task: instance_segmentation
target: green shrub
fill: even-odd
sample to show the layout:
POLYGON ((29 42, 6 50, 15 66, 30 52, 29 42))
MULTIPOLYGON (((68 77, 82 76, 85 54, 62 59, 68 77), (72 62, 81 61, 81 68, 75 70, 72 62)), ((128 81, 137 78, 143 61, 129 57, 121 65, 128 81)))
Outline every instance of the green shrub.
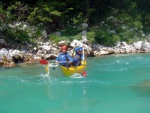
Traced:
POLYGON ((78 29, 77 28, 72 26, 67 26, 69 27, 63 28, 65 29, 61 32, 62 36, 72 36, 76 35, 80 32, 82 31, 78 29))
POLYGON ((100 28, 96 30, 95 33, 95 37, 94 37, 96 42, 97 42, 106 46, 112 46, 116 44, 119 40, 119 37, 116 35, 112 35, 114 34, 110 33, 107 31, 101 28, 100 28))
POLYGON ((87 38, 90 43, 96 42, 95 41, 95 37, 94 39, 95 35, 95 31, 93 30, 89 31, 87 34, 87 38))
POLYGON ((55 35, 51 35, 50 38, 50 40, 52 40, 56 43, 57 43, 62 40, 60 36, 55 35))
POLYGON ((5 35, 9 37, 11 39, 16 41, 17 42, 21 42, 26 41, 27 42, 31 42, 30 37, 29 38, 28 33, 22 30, 16 30, 15 32, 9 28, 8 27, 5 31, 5 35))

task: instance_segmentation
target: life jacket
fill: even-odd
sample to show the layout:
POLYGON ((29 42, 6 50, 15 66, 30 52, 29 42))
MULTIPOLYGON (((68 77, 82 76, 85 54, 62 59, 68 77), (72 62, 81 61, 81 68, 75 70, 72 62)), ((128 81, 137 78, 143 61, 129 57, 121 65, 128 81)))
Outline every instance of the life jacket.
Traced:
POLYGON ((58 61, 60 61, 60 64, 64 66, 68 63, 66 62, 65 61, 69 61, 69 59, 68 59, 68 54, 66 53, 66 54, 60 54, 60 56, 58 57, 58 61), (62 62, 61 61, 62 61, 62 62), (63 62, 64 61, 64 62, 63 62))
POLYGON ((75 63, 76 64, 81 62, 81 55, 77 54, 73 57, 73 63, 75 63))

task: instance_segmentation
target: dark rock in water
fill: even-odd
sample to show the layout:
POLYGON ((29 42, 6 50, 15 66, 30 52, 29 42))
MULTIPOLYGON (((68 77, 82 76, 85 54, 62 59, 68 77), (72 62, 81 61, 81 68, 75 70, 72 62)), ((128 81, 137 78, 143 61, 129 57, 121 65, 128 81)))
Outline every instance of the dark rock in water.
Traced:
POLYGON ((24 61, 24 57, 18 56, 13 56, 13 59, 15 63, 23 63, 24 61))
POLYGON ((135 92, 141 96, 150 96, 150 80, 145 80, 147 81, 144 81, 133 86, 132 87, 132 88, 135 92))
POLYGON ((4 66, 2 65, 4 64, 0 62, 0 67, 4 66))
POLYGON ((89 52, 85 51, 85 56, 88 57, 95 57, 94 52, 92 51, 89 52))

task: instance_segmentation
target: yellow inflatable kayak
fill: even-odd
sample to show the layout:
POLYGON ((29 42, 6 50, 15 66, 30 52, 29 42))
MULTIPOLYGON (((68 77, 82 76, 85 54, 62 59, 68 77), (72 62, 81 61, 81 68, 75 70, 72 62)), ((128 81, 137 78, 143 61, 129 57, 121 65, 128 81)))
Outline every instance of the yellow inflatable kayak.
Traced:
POLYGON ((77 67, 72 67, 72 66, 68 68, 64 67, 65 66, 60 66, 61 69, 65 76, 70 76, 74 74, 74 73, 78 73, 81 74, 85 71, 86 65, 86 61, 81 61, 81 65, 77 67))

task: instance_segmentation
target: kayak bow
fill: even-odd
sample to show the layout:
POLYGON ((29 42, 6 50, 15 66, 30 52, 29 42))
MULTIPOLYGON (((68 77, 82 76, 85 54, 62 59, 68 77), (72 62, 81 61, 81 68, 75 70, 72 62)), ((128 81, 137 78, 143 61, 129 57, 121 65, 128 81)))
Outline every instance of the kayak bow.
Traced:
POLYGON ((81 61, 81 65, 76 67, 70 66, 72 67, 67 68, 63 66, 60 65, 60 67, 65 76, 70 76, 74 74, 74 73, 78 73, 81 74, 85 71, 86 65, 86 61, 81 61))

